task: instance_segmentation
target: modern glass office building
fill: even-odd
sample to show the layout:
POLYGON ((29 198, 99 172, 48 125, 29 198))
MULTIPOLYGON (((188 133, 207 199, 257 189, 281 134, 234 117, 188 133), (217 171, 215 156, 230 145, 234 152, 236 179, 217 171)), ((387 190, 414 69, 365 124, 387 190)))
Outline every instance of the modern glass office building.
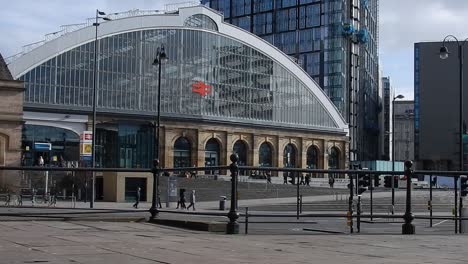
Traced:
POLYGON ((167 167, 179 167, 229 164, 229 155, 234 152, 239 154, 241 164, 249 165, 327 168, 345 168, 347 158, 348 126, 338 110, 315 81, 289 57, 267 42, 252 34, 224 22, 219 13, 204 6, 196 6, 169 12, 130 12, 111 15, 112 21, 101 23, 98 29, 97 54, 94 53, 96 27, 88 24, 50 40, 32 50, 19 55, 8 65, 14 77, 25 82, 25 123, 23 139, 23 149, 32 165, 39 154, 46 157, 46 163, 50 163, 80 159, 79 146, 79 134, 90 129, 93 98, 93 80, 97 78, 97 109, 96 158, 98 167, 151 167, 156 143, 159 148, 163 165, 167 167), (164 47, 169 61, 161 66, 161 137, 155 138, 155 119, 158 107, 158 68, 152 65, 158 48, 164 47))
POLYGON ((224 16, 225 21, 251 32, 259 36, 278 48, 291 57, 320 85, 345 118, 350 125, 350 159, 355 160, 372 160, 378 158, 378 143, 379 131, 378 117, 380 109, 378 95, 378 4, 379 0, 201 0, 205 4, 221 12, 224 16))

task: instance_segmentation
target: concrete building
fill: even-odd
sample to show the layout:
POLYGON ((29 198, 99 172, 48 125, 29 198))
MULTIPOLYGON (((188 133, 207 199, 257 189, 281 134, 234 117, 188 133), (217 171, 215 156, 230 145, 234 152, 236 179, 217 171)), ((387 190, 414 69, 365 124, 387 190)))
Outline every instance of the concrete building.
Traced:
MULTIPOLYGON (((241 165, 313 168, 347 168, 349 132, 347 123, 335 106, 316 82, 288 56, 264 40, 239 28, 226 23, 218 12, 201 5, 168 12, 154 11, 133 11, 110 15, 111 21, 101 23, 98 29, 97 78, 98 110, 96 141, 96 159, 98 167, 150 168, 154 157, 154 144, 158 145, 164 167, 212 166, 229 164, 229 155, 234 152, 239 155, 241 165), (162 66, 161 91, 161 137, 156 139, 154 122, 158 107, 158 69, 152 65, 157 49, 163 44, 169 60, 162 66)), ((80 135, 91 129, 94 59, 95 27, 90 24, 71 30, 65 27, 63 31, 34 49, 15 56, 9 65, 14 78, 26 82, 25 107, 26 124, 24 128, 23 145, 28 164, 35 164, 38 154, 46 157, 46 165, 60 165, 62 160, 83 163, 86 156, 80 155, 80 135)), ((149 197, 150 175, 126 175, 97 176, 97 199, 116 200, 126 199, 137 186, 144 186, 143 192, 149 197), (111 197, 106 198, 106 189, 113 190, 111 197)))
POLYGON ((320 85, 350 125, 350 160, 354 161, 379 160, 379 134, 384 132, 379 131, 378 115, 380 110, 378 93, 379 79, 378 66, 379 0, 346 0, 340 1, 330 0, 203 0, 201 2, 221 12, 224 16, 225 21, 258 35, 296 60, 299 65, 320 85))
POLYGON ((392 122, 393 118, 392 114, 393 106, 392 102, 394 97, 395 97, 395 93, 391 83, 390 77, 381 77, 383 95, 382 100, 382 106, 381 119, 383 123, 383 129, 381 135, 382 139, 382 150, 381 155, 382 153, 381 160, 392 160, 392 135, 394 131, 392 122))
MULTIPOLYGON (((443 60, 439 58, 439 52, 442 42, 423 42, 415 44, 414 49, 415 69, 414 91, 415 96, 414 107, 415 129, 415 157, 418 169, 455 170, 460 170, 460 164, 459 160, 460 152, 460 146, 462 139, 460 134, 459 115, 459 72, 458 49, 455 43, 446 43, 451 55, 447 59, 443 60)), ((464 100, 465 104, 463 111, 464 121, 468 117, 468 113, 466 105, 468 94, 466 87, 468 85, 465 81, 463 102, 464 100)), ((466 81, 468 78, 468 67, 464 67, 463 75, 466 81)), ((468 54, 468 46, 464 45, 464 54, 468 54)))
POLYGON ((399 100, 395 101, 394 108, 395 128, 394 126, 395 136, 395 150, 395 161, 399 161, 414 160, 414 101, 403 101, 399 100))
MULTIPOLYGON (((23 98, 24 86, 23 82, 14 80, 1 54, 0 55, 0 166, 17 166, 21 165, 21 131, 23 123, 23 98)), ((19 189, 20 183, 20 178, 18 172, 0 170, 0 188, 5 188, 11 190, 19 189)))

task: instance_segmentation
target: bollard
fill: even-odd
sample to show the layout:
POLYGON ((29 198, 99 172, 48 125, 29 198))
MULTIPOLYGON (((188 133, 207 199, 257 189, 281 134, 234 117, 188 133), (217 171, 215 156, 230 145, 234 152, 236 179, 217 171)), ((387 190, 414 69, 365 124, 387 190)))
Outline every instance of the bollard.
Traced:
POLYGON ((239 217, 239 215, 237 211, 237 178, 239 171, 238 165, 237 163, 239 159, 238 155, 236 154, 231 154, 230 159, 232 162, 230 166, 231 178, 231 203, 230 210, 227 216, 229 218, 229 222, 227 225, 227 234, 238 234, 239 232, 239 225, 237 221, 239 217))
POLYGON ((153 175, 153 188, 152 201, 152 205, 149 211, 151 215, 151 219, 155 219, 158 214, 158 211, 157 206, 159 202, 157 200, 159 197, 158 190, 158 186, 159 176, 160 172, 159 159, 154 159, 153 162, 153 167, 152 171, 153 175))
POLYGON ((245 234, 248 234, 248 207, 246 207, 245 210, 245 234))
POLYGON ((405 168, 404 175, 405 175, 407 182, 406 203, 406 209, 403 218, 405 222, 402 226, 402 234, 415 234, 415 226, 411 223, 414 219, 414 217, 411 211, 411 193, 412 185, 411 180, 413 175, 413 171, 411 168, 413 164, 410 160, 404 162, 405 168))

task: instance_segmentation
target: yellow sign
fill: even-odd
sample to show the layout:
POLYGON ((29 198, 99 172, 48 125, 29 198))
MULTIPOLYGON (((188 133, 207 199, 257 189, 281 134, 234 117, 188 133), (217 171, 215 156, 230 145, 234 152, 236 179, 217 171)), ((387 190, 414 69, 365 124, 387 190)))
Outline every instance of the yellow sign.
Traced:
POLYGON ((80 150, 80 154, 86 156, 90 156, 92 153, 92 144, 90 143, 81 143, 80 146, 81 144, 80 150))

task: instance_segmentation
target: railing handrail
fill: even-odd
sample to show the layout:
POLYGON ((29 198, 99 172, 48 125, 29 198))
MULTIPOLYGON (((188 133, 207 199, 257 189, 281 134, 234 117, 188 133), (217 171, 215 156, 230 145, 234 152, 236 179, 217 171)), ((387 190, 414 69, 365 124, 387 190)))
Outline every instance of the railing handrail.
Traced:
MULTIPOLYGON (((343 174, 349 174, 352 176, 357 174, 362 175, 403 175, 403 171, 386 171, 364 170, 339 170, 333 169, 329 170, 325 169, 288 168, 282 167, 271 167, 249 166, 239 166, 239 170, 243 170, 271 172, 286 172, 309 173, 343 174)), ((152 172, 153 168, 101 168, 79 167, 60 167, 38 166, 0 166, 0 170, 43 171, 74 171, 78 172, 83 171, 108 172, 152 172)), ((225 170, 229 170, 229 166, 223 165, 224 166, 194 167, 166 168, 160 168, 160 172, 189 171, 206 171, 225 170)), ((463 175, 468 175, 468 171, 436 171, 420 170, 412 172, 415 175, 429 175, 447 177, 455 177, 463 175)))

